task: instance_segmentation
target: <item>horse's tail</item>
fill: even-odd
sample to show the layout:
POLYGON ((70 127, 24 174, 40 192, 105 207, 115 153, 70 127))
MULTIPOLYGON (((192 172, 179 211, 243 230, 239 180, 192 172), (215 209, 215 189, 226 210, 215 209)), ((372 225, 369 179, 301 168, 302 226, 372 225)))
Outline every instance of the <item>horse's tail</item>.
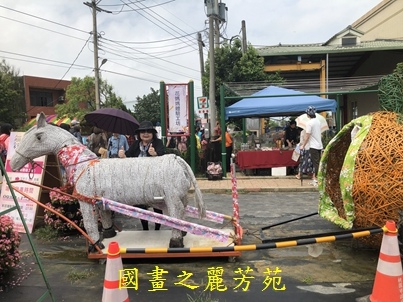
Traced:
POLYGON ((191 180, 192 183, 194 187, 195 197, 195 201, 199 211, 199 215, 201 219, 202 218, 206 216, 206 211, 201 191, 197 183, 197 181, 191 168, 185 160, 181 157, 180 156, 176 156, 176 158, 180 164, 184 167, 185 171, 185 172, 191 180))

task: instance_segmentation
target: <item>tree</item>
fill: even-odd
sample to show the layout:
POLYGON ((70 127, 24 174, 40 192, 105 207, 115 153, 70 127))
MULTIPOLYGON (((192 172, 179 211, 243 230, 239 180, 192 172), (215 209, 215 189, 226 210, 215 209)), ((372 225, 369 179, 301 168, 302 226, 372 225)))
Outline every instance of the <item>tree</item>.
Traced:
POLYGON ((25 117, 25 105, 23 95, 23 86, 22 79, 18 75, 19 72, 11 66, 7 64, 5 60, 0 61, 0 122, 12 124, 16 128, 21 124, 25 117))
POLYGON ((141 122, 146 120, 150 121, 155 125, 156 123, 161 121, 160 102, 160 95, 159 90, 155 90, 151 87, 151 94, 145 95, 141 98, 139 96, 136 98, 137 102, 134 106, 134 114, 137 120, 141 122))
MULTIPOLYGON (((274 83, 282 83, 283 79, 277 74, 268 74, 264 72, 264 61, 263 57, 259 57, 257 51, 252 45, 248 45, 246 52, 243 55, 241 47, 241 41, 237 39, 231 44, 226 44, 219 48, 216 48, 214 52, 215 70, 215 90, 216 106, 219 111, 220 105, 220 86, 226 82, 243 82, 264 81, 274 83)), ((203 91, 209 91, 209 85, 210 79, 209 75, 210 67, 210 60, 207 60, 205 66, 206 71, 202 79, 203 91)), ((225 106, 228 106, 235 102, 235 100, 226 100, 225 106)))
MULTIPOLYGON (((58 116, 67 116, 71 118, 76 118, 81 121, 87 113, 95 110, 95 78, 87 76, 84 79, 73 77, 66 91, 66 96, 67 102, 64 104, 60 104, 56 105, 55 109, 58 116)), ((101 103, 101 107, 106 107, 119 108, 130 113, 130 112, 124 104, 121 98, 113 91, 113 87, 108 84, 106 80, 100 80, 100 93, 102 101, 101 103)))

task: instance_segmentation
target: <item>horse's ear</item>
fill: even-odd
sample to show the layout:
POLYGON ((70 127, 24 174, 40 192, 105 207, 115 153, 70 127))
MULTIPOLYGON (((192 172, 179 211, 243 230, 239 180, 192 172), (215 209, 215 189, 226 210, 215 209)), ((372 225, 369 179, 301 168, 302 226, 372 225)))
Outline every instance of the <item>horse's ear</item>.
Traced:
POLYGON ((45 127, 47 123, 46 122, 46 117, 44 113, 42 112, 39 114, 37 114, 37 128, 44 127, 45 127))

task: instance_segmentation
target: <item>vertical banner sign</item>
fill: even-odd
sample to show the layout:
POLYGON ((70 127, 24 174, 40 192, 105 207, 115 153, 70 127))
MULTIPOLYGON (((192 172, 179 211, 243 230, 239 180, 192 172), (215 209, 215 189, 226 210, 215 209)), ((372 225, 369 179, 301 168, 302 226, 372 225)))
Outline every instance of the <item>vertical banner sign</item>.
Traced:
POLYGON ((187 84, 167 84, 166 87, 167 87, 168 107, 168 133, 178 133, 189 134, 189 108, 187 98, 187 84))
MULTIPOLYGON (((30 163, 24 166, 20 171, 14 172, 11 170, 10 161, 15 152, 16 148, 20 142, 25 132, 11 132, 9 140, 9 144, 5 168, 10 181, 23 180, 38 184, 42 184, 44 173, 43 167, 45 167, 46 156, 39 157, 35 161, 37 165, 32 172, 30 163)), ((30 233, 32 232, 36 216, 37 204, 23 196, 15 192, 16 197, 22 212, 30 233)), ((0 212, 1 212, 15 206, 15 203, 7 183, 3 176, 0 199, 0 212)), ((40 195, 40 187, 24 183, 19 183, 17 182, 12 184, 16 188, 17 188, 37 201, 40 195)), ((24 226, 17 210, 15 210, 5 214, 10 216, 14 220, 15 228, 18 232, 25 232, 24 226)))

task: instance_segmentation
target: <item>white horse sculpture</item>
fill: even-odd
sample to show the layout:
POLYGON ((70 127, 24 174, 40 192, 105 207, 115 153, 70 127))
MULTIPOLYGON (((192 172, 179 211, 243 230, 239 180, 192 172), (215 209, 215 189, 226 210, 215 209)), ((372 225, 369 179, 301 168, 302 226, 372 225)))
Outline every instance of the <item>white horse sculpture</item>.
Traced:
MULTIPOLYGON (((94 205, 82 200, 106 198, 130 205, 147 205, 165 210, 169 216, 179 219, 183 219, 187 202, 187 194, 192 184, 195 190, 195 199, 201 217, 205 217, 205 210, 201 192, 198 186, 194 175, 190 167, 182 158, 172 154, 157 157, 114 159, 98 159, 94 153, 78 142, 72 134, 61 128, 46 123, 45 115, 41 113, 37 118, 37 124, 25 133, 12 158, 10 164, 13 171, 18 170, 37 157, 44 155, 55 154, 66 171, 68 181, 75 186, 76 196, 82 197, 79 203, 83 218, 84 226, 90 238, 102 249, 103 245, 100 241, 100 235, 98 231, 98 218, 94 210, 94 205), (155 197, 164 197, 164 205, 159 201, 155 201, 155 197)), ((98 208, 105 238, 115 236, 110 212, 98 208)), ((169 247, 183 247, 183 236, 181 230, 173 229, 169 247)), ((90 252, 95 251, 95 247, 91 245, 90 252)))

